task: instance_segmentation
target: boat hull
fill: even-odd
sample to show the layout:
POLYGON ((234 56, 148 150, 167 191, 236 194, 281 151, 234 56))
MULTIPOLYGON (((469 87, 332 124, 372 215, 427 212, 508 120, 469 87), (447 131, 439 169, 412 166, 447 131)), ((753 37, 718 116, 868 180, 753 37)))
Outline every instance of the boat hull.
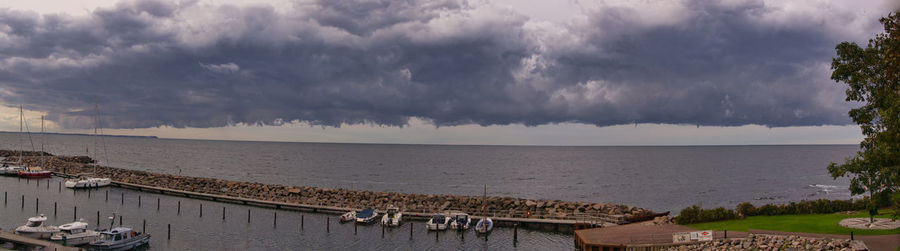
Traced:
POLYGON ((68 188, 76 189, 85 188, 95 188, 104 187, 110 185, 111 181, 112 180, 106 179, 101 179, 103 180, 91 181, 84 182, 82 181, 66 181, 65 183, 65 187, 68 188))
POLYGON ((96 240, 98 236, 99 235, 94 235, 92 236, 87 236, 71 237, 67 236, 64 240, 62 237, 55 236, 51 237, 51 241, 57 242, 67 246, 78 246, 88 244, 92 241, 96 240))
POLYGON ((17 230, 16 229, 15 234, 20 235, 26 237, 38 239, 48 239, 57 231, 25 231, 17 230))
POLYGON ((149 234, 143 234, 140 238, 136 238, 130 241, 126 242, 121 242, 109 244, 90 244, 91 250, 112 251, 118 251, 131 250, 148 244, 150 236, 149 234))
POLYGON ((47 178, 51 177, 52 173, 53 172, 46 171, 42 171, 40 172, 20 172, 19 171, 18 176, 24 178, 47 178))

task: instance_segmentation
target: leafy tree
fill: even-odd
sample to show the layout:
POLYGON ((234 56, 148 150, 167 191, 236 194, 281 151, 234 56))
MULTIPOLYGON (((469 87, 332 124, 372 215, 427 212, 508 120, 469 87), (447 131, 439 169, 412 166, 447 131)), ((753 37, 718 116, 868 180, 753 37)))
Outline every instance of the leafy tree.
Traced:
POLYGON ((861 150, 856 155, 845 160, 843 164, 830 163, 828 170, 833 178, 852 176, 850 190, 853 195, 868 193, 870 200, 870 220, 877 212, 877 205, 886 203, 883 198, 887 198, 886 194, 896 190, 900 183, 900 14, 894 12, 880 19, 885 31, 869 40, 867 48, 862 48, 855 43, 843 42, 836 46, 837 54, 832 63, 832 79, 848 85, 846 101, 862 103, 860 108, 851 109, 849 115, 861 128, 865 138, 860 144, 861 150))

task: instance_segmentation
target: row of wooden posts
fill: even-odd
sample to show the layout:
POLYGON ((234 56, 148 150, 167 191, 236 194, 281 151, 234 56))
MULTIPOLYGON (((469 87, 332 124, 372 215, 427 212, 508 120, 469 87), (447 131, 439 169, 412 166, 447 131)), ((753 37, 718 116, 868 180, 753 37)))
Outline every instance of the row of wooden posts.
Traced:
MULTIPOLYGON (((514 246, 517 242, 518 224, 514 224, 513 240, 514 246)), ((300 230, 303 231, 305 223, 305 215, 301 214, 300 225, 300 230)), ((277 227, 277 211, 273 211, 273 227, 277 227)), ((330 234, 330 217, 326 217, 326 232, 330 234)), ((167 224, 167 239, 171 239, 171 224, 167 224)), ((203 204, 199 202, 199 217, 203 218, 203 204)), ((77 206, 73 206, 73 221, 77 220, 77 206)), ((222 206, 222 221, 226 220, 226 207, 222 206)), ((39 202, 39 198, 35 198, 35 212, 38 213, 39 202)), ((409 221, 410 227, 410 241, 413 237, 413 223, 409 221)), ((6 205, 8 201, 8 192, 4 190, 4 205, 6 205)), ((247 222, 251 222, 251 209, 247 209, 247 222)), ((180 214, 181 208, 181 201, 177 200, 177 214, 180 214)), ((24 211, 25 194, 21 195, 21 206, 24 211)), ((142 197, 138 194, 138 207, 142 207, 142 197)), ((105 201, 109 201, 109 190, 105 190, 105 201)), ((120 203, 124 205, 125 192, 122 192, 120 203)), ((57 202, 54 202, 54 216, 57 216, 57 202)), ((99 227, 100 221, 100 211, 97 211, 97 224, 99 227)), ((160 198, 157 196, 157 211, 160 210, 160 198)), ((146 232, 146 220, 143 220, 143 232, 146 232)), ((122 215, 119 215, 119 224, 121 227, 123 219, 122 215)), ((382 239, 385 234, 385 226, 382 224, 382 239)), ((438 240, 440 231, 435 231, 435 239, 438 240)), ((354 224, 354 235, 358 232, 357 228, 358 224, 354 224)), ((61 192, 62 182, 59 182, 58 191, 61 192)), ((89 199, 91 196, 91 189, 87 189, 89 199)), ((49 188, 50 179, 47 182, 47 188, 49 188)), ((39 180, 35 183, 37 183, 39 188, 39 180)))

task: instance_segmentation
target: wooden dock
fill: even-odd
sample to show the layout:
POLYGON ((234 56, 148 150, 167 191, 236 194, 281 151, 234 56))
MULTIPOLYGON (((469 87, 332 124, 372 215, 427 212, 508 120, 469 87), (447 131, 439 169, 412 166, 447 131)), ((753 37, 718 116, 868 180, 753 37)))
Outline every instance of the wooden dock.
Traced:
POLYGON ((30 238, 14 234, 15 233, 0 230, 0 241, 7 242, 11 242, 16 244, 21 245, 27 246, 32 248, 39 247, 43 248, 43 250, 66 251, 74 251, 83 250, 78 248, 72 247, 63 246, 59 244, 53 242, 42 240, 30 238))
MULTIPOLYGON (((221 195, 201 193, 135 184, 116 181, 112 181, 111 185, 122 188, 145 192, 156 193, 198 199, 220 202, 296 211, 330 214, 340 215, 350 210, 351 208, 282 202, 270 201, 221 195)), ((572 233, 576 230, 576 225, 585 222, 571 219, 553 219, 523 218, 491 217, 496 226, 502 226, 509 227, 516 226, 525 228, 566 233, 572 233)), ((413 212, 402 212, 406 219, 426 221, 432 217, 433 213, 413 212)), ((594 222, 593 224, 600 227, 613 226, 617 224, 606 222, 594 222)), ((53 173, 57 176, 69 178, 74 176, 61 173, 53 173)), ((484 216, 473 215, 472 218, 478 220, 484 216)), ((382 210, 375 210, 382 213, 382 210)))

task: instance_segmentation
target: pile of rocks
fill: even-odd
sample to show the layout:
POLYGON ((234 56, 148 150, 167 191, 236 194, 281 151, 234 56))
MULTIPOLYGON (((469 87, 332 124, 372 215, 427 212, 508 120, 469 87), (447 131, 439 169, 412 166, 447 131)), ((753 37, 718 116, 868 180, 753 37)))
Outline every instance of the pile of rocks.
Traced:
MULTIPOLYGON (((272 201, 326 206, 382 209, 390 205, 398 205, 405 211, 429 213, 450 210, 457 210, 476 215, 482 213, 482 204, 486 207, 485 211, 496 217, 574 218, 593 220, 588 217, 596 217, 602 219, 625 219, 635 216, 654 214, 651 210, 623 205, 584 202, 574 202, 555 200, 534 200, 517 198, 489 196, 485 200, 479 196, 440 195, 334 189, 315 187, 278 185, 224 180, 220 179, 171 175, 93 165, 94 161, 84 156, 70 157, 44 156, 46 168, 56 172, 71 174, 93 172, 95 176, 110 178, 115 181, 157 187, 203 193, 272 201)), ((26 157, 25 162, 37 166, 40 162, 40 157, 26 157)), ((12 153, 0 151, 0 156, 8 156, 15 159, 12 153)))
POLYGON ((711 241, 671 247, 666 250, 770 250, 838 250, 845 251, 868 250, 864 243, 860 241, 852 241, 848 239, 830 239, 806 237, 797 236, 749 234, 748 238, 718 239, 711 241))

